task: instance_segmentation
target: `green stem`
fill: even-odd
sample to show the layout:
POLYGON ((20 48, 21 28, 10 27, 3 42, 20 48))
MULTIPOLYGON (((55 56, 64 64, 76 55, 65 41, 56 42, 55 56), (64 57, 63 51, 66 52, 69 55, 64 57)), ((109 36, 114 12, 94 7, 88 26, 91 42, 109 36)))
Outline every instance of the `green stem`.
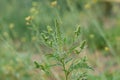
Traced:
POLYGON ((65 64, 63 60, 61 60, 62 65, 65 76, 65 80, 68 80, 68 71, 66 69, 65 64))

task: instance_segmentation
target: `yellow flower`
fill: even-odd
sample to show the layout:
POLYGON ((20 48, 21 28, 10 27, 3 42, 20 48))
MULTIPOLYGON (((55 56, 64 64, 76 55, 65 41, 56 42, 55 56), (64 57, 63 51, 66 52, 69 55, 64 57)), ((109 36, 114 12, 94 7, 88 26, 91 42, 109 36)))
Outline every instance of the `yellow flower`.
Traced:
POLYGON ((92 6, 88 3, 84 6, 85 8, 86 9, 90 9, 91 7, 92 6))
POLYGON ((14 23, 10 23, 9 28, 12 29, 14 28, 14 23))
POLYGON ((106 50, 104 51, 109 51, 109 48, 107 47, 103 48, 106 50))
POLYGON ((53 1, 52 3, 51 1, 51 6, 54 7, 57 5, 57 1, 53 1))
POLYGON ((32 7, 30 10, 31 13, 34 13, 36 11, 35 7, 32 7))
POLYGON ((26 25, 30 25, 30 22, 26 22, 26 25))
POLYGON ((33 19, 31 18, 33 17, 29 16, 24 19, 27 21, 31 21, 33 19))
POLYGON ((38 14, 39 11, 34 7, 33 6, 30 10, 30 13, 37 14, 38 14))

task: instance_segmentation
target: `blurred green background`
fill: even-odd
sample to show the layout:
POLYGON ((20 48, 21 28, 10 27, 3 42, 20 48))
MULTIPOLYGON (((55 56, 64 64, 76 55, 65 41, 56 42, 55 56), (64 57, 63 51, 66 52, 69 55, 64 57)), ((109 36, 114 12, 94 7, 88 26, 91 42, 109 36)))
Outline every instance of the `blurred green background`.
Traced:
MULTIPOLYGON (((35 67, 33 63, 34 60, 39 60, 41 57, 42 53, 39 52, 43 51, 44 53, 45 49, 40 47, 40 41, 37 36, 40 35, 35 32, 36 28, 39 31, 43 31, 48 25, 53 26, 54 26, 54 19, 58 19, 61 24, 62 33, 63 31, 68 37, 68 39, 71 35, 71 33, 76 25, 80 24, 82 28, 82 32, 81 35, 82 39, 86 39, 87 41, 87 49, 84 51, 88 57, 89 62, 93 67, 96 70, 91 72, 88 75, 88 80, 120 80, 120 75, 119 77, 120 71, 119 57, 120 47, 120 1, 118 0, 55 0, 4 0, 0 0, 0 80, 45 80, 40 77, 47 77, 39 71, 35 69, 35 67), (31 25, 28 21, 27 23, 26 20, 29 15, 33 18, 32 22, 35 25, 31 25)), ((48 79, 51 80, 53 79, 48 79)))

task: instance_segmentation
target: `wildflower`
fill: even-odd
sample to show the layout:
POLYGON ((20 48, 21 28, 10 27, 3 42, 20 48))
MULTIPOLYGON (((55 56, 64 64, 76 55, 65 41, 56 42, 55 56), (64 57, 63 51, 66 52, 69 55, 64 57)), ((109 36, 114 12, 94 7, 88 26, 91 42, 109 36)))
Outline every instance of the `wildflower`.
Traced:
POLYGON ((12 29, 14 28, 14 24, 12 23, 10 23, 9 28, 12 29))
POLYGON ((31 21, 33 19, 31 18, 33 17, 29 16, 24 19, 27 21, 31 21))
POLYGON ((32 7, 30 10, 31 13, 34 13, 36 11, 35 7, 32 7))
POLYGON ((109 48, 107 47, 104 48, 105 51, 109 51, 109 48))
POLYGON ((26 25, 30 25, 30 22, 26 22, 26 25))
POLYGON ((53 1, 52 3, 51 1, 51 6, 54 7, 57 5, 57 1, 53 1))
POLYGON ((90 9, 91 7, 92 6, 88 3, 84 6, 85 8, 86 9, 90 9))
POLYGON ((27 20, 26 25, 30 25, 32 18, 33 17, 29 16, 25 18, 26 22, 27 20))
POLYGON ((38 10, 34 7, 33 6, 30 10, 30 13, 38 14, 38 10))

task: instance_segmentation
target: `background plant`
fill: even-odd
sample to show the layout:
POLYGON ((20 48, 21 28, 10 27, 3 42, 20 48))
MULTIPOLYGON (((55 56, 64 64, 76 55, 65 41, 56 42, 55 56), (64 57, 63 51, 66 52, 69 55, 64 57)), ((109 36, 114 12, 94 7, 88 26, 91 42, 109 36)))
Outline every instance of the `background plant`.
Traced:
MULTIPOLYGON (((81 38, 79 38, 87 41, 87 47, 84 51, 88 57, 89 61, 93 66, 95 70, 91 73, 87 75, 90 80, 106 80, 104 79, 113 80, 118 80, 120 79, 119 75, 120 73, 119 69, 120 65, 119 61, 120 43, 119 45, 120 40, 119 38, 120 30, 119 25, 120 27, 120 9, 119 11, 120 6, 119 5, 120 1, 118 0, 0 0, 0 61, 0 75, 0 80, 13 80, 19 80, 23 79, 28 80, 42 79, 40 75, 46 78, 42 80, 47 79, 43 72, 34 68, 33 60, 39 61, 39 59, 43 59, 43 61, 47 62, 47 61, 43 55, 45 53, 50 50, 51 52, 51 48, 49 48, 43 45, 41 45, 41 38, 37 37, 41 34, 35 34, 37 33, 32 30, 38 30, 38 32, 40 32, 46 30, 46 27, 49 23, 51 27, 54 31, 54 20, 55 18, 59 20, 61 24, 61 31, 63 32, 62 35, 67 37, 66 46, 70 46, 70 44, 68 44, 72 42, 73 33, 72 33, 74 29, 76 24, 81 24, 82 31, 81 32, 81 38), (29 16, 31 16, 36 27, 32 28, 32 25, 26 22, 25 18, 29 16), (16 75, 20 74, 19 79, 14 76, 16 75), (8 67, 13 69, 15 70, 10 71, 9 72, 8 67), (17 60, 17 58, 21 60, 20 64, 17 60), (21 68, 21 61, 23 65, 21 68), (8 71, 10 75, 6 74, 8 71), (12 52, 11 50, 12 47, 12 52)), ((53 71, 51 67, 51 72, 53 73, 55 78, 59 80, 57 75, 54 74, 59 72, 59 70, 53 71)))

